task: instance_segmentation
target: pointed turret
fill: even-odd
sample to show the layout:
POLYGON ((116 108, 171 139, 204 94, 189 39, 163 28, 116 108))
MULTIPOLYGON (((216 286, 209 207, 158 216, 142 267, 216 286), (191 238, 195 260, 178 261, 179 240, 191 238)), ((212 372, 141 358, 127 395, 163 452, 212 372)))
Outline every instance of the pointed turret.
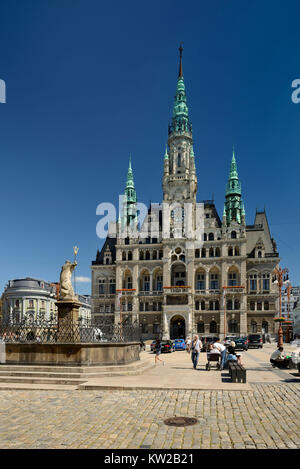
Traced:
POLYGON ((136 206, 137 198, 136 193, 133 176, 133 173, 131 165, 131 156, 130 154, 126 186, 124 194, 123 204, 122 219, 122 230, 127 226, 134 228, 137 219, 136 206))
POLYGON ((183 49, 181 44, 179 49, 180 53, 180 58, 179 73, 177 82, 176 93, 174 100, 173 112, 172 119, 172 123, 169 127, 169 135, 173 132, 185 132, 192 133, 192 126, 189 120, 187 101, 185 89, 184 79, 182 71, 182 53, 183 49))
POLYGON ((188 201, 195 202, 196 198, 197 184, 197 180, 193 147, 192 132, 192 127, 189 118, 188 110, 182 65, 182 45, 180 45, 179 71, 177 81, 176 93, 173 107, 172 122, 169 126, 168 141, 168 147, 169 151, 166 150, 164 161, 164 171, 163 186, 164 200, 173 201, 188 201))
POLYGON ((226 217, 226 224, 229 225, 233 221, 244 224, 245 222, 245 211, 244 206, 241 195, 241 184, 238 177, 237 166, 234 149, 233 147, 233 153, 231 163, 229 176, 226 188, 224 211, 223 216, 223 221, 226 217))

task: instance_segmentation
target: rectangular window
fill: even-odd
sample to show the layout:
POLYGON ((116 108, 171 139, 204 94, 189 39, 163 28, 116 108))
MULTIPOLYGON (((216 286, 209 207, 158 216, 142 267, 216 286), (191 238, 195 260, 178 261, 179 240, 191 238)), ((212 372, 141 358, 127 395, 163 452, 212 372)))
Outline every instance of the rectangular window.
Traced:
POLYGON ((211 290, 215 290, 219 289, 219 287, 218 274, 211 274, 210 279, 210 288, 211 290))
POLYGON ((205 290, 205 275, 203 274, 199 274, 197 275, 196 290, 205 290))
POLYGON ((268 274, 263 274, 263 291, 269 291, 270 289, 270 278, 269 280, 270 275, 268 274))
POLYGON ((257 275, 255 274, 251 275, 250 274, 249 281, 250 293, 252 292, 256 292, 257 290, 257 275))
POLYGON ((228 276, 228 286, 237 286, 237 274, 235 273, 229 273, 228 276))

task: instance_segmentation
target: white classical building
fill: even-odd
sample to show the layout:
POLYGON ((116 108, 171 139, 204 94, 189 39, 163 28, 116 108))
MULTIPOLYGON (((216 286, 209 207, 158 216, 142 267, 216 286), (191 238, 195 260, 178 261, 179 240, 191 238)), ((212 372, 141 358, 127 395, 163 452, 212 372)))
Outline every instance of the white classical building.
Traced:
MULTIPOLYGON (((5 323, 6 321, 17 323, 23 320, 57 320, 57 308, 56 303, 58 299, 59 287, 59 283, 50 283, 40 279, 27 278, 10 280, 6 286, 1 298, 2 302, 2 319, 5 323)), ((81 318, 82 324, 87 323, 91 320, 91 297, 88 295, 78 295, 78 299, 81 304, 79 311, 79 318, 81 318)))
POLYGON ((56 314, 56 301, 57 289, 56 285, 45 281, 31 278, 24 278, 22 279, 18 279, 10 280, 6 286, 2 296, 3 306, 3 311, 2 315, 4 321, 18 322, 24 319, 39 320, 54 318, 56 314))

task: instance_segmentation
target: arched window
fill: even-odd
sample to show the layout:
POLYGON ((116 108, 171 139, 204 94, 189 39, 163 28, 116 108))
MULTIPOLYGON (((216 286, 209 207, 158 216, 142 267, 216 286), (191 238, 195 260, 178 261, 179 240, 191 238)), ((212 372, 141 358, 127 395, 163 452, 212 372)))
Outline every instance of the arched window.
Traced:
POLYGON ((236 239, 237 238, 237 234, 236 231, 232 231, 231 234, 231 239, 236 239))
POLYGON ((199 310, 199 301, 196 301, 195 304, 195 310, 199 310))
POLYGON ((237 246, 235 249, 235 256, 239 256, 240 254, 239 249, 237 246))
POLYGON ((268 333, 268 327, 269 325, 267 321, 263 321, 262 324, 262 329, 264 329, 264 332, 267 333, 268 333))
POLYGON ((201 301, 201 310, 205 310, 206 309, 205 302, 206 301, 201 301))
POLYGON ((132 253, 130 250, 128 253, 128 260, 131 261, 132 259, 132 253))
POLYGON ((230 247, 228 249, 228 256, 233 256, 233 249, 234 248, 230 247))
POLYGON ((266 301, 264 303, 264 310, 269 310, 269 303, 270 302, 266 301))
POLYGON ((258 251, 258 258, 261 258, 262 256, 262 252, 260 251, 258 251))
POLYGON ((145 259, 148 260, 150 260, 150 252, 148 251, 146 251, 145 259))
POLYGON ((155 260, 157 259, 157 251, 153 251, 153 258, 152 256, 153 260, 155 260))
POLYGON ((204 323, 205 322, 202 321, 198 322, 197 327, 197 332, 200 333, 204 333, 204 323))
POLYGON ((257 323, 256 321, 252 321, 251 324, 251 333, 257 333, 257 323))
POLYGON ((239 300, 234 300, 234 310, 239 310, 240 308, 240 304, 239 300))
POLYGON ((201 253, 201 257, 204 258, 206 257, 206 249, 204 248, 202 248, 201 253))
POLYGON ((178 153, 178 157, 177 166, 180 167, 181 167, 181 155, 182 154, 178 153))
POLYGON ((125 261, 126 259, 126 253, 124 250, 122 253, 122 260, 125 261))
POLYGON ((216 321, 211 321, 210 324, 210 333, 217 333, 217 325, 216 321))
POLYGON ((201 250, 197 249, 195 251, 195 258, 199 258, 200 256, 200 251, 201 250))
POLYGON ((215 257, 220 257, 220 249, 218 246, 215 251, 215 257))
POLYGON ((214 234, 213 233, 209 233, 208 239, 209 241, 213 241, 214 239, 214 234))
POLYGON ((207 241, 207 235, 205 232, 203 235, 203 240, 206 241, 207 241))
POLYGON ((142 251, 140 251, 139 258, 140 260, 144 260, 144 252, 142 251))
POLYGON ((209 257, 214 257, 214 249, 211 247, 209 250, 209 257))

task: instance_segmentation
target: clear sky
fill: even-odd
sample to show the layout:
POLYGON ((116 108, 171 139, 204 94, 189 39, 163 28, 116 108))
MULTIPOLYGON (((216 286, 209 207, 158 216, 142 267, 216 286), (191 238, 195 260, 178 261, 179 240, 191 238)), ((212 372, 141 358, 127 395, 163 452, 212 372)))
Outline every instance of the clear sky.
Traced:
MULTIPOLYGON (((107 2, 95 0, 2 0, 0 4, 0 78, 6 81, 8 103, 0 105, 1 204, 0 287, 2 291, 8 279, 26 276, 57 281, 62 263, 73 258, 73 245, 79 245, 77 276, 90 277, 90 265, 103 241, 96 237, 96 206, 102 202, 117 203, 118 197, 124 190, 130 152, 138 200, 147 204, 162 201, 163 159, 178 74, 178 45, 183 40, 183 70, 193 131, 195 158, 198 180, 198 201, 213 198, 221 217, 233 143, 234 145, 248 225, 253 223, 256 209, 266 209, 271 231, 277 243, 283 267, 288 267, 293 285, 300 285, 299 240, 300 223, 299 202, 299 185, 300 105, 291 101, 291 82, 300 77, 300 1, 252 0, 188 0, 184 2, 175 0, 134 0, 107 2)), ((90 293, 90 283, 77 283, 79 293, 90 293)))

